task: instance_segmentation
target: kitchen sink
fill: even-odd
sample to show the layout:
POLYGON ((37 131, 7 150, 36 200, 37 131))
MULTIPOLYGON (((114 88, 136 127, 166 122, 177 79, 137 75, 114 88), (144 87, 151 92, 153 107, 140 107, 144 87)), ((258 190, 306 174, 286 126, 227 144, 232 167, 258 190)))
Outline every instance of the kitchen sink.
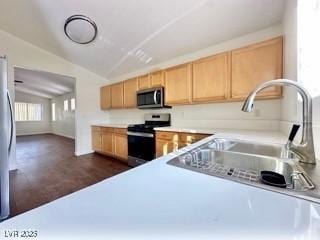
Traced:
POLYGON ((266 186, 261 180, 261 172, 266 171, 282 175, 285 180, 285 188, 294 191, 304 191, 315 188, 308 176, 298 164, 298 161, 293 153, 284 153, 284 148, 280 145, 273 145, 261 144, 250 142, 217 138, 202 146, 175 158, 169 161, 168 164, 178 167, 214 176, 225 178, 236 181, 259 186, 266 186), (285 157, 280 157, 285 155, 285 157))
POLYGON ((203 147, 206 148, 213 149, 223 151, 228 151, 255 155, 275 157, 276 158, 280 158, 299 159, 299 156, 294 153, 288 149, 285 145, 277 144, 273 144, 259 143, 250 141, 238 140, 234 139, 216 138, 203 147))

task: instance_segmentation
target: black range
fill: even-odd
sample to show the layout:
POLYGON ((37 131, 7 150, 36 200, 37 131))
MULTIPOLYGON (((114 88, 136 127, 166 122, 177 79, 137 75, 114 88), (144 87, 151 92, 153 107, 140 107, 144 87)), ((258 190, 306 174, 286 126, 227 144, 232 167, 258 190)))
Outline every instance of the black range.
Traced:
POLYGON ((170 126, 171 121, 170 114, 145 114, 145 124, 139 124, 129 125, 127 129, 128 139, 128 164, 133 167, 147 162, 152 160, 156 157, 155 154, 155 132, 154 128, 159 127, 163 127, 170 126))

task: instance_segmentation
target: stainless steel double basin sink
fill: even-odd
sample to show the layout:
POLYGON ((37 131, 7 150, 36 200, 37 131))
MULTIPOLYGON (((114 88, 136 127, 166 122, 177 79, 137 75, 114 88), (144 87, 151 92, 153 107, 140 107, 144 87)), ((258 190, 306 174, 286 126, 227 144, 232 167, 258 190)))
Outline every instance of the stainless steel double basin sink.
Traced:
POLYGON ((231 180, 253 185, 266 187, 261 178, 261 173, 266 171, 284 176, 285 182, 285 189, 292 191, 306 191, 314 188, 313 184, 308 176, 298 164, 299 157, 289 150, 284 145, 259 143, 257 142, 223 138, 216 138, 189 152, 187 152, 169 161, 168 164, 198 172, 219 177, 226 178, 231 180))

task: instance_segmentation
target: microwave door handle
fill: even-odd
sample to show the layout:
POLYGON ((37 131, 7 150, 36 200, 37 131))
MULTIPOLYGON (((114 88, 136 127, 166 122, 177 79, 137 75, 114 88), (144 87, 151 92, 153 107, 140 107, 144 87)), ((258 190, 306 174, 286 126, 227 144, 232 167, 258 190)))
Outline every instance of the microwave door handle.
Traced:
POLYGON ((158 104, 157 101, 157 90, 155 90, 154 93, 154 103, 157 104, 158 104))

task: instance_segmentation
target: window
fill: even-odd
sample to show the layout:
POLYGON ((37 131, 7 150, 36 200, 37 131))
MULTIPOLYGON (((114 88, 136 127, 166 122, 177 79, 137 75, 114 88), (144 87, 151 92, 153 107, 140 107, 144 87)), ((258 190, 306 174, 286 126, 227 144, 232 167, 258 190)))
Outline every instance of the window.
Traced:
POLYGON ((64 100, 64 111, 68 111, 69 109, 69 107, 68 100, 64 100))
POLYGON ((15 102, 15 117, 16 121, 42 121, 42 104, 30 103, 15 102))
POLYGON ((320 20, 320 0, 309 0, 305 1, 301 0, 298 3, 298 62, 299 60, 298 76, 299 80, 314 98, 320 95, 319 68, 319 64, 320 44, 319 46, 320 38, 320 30, 319 26, 320 20))
POLYGON ((52 103, 52 109, 51 107, 52 113, 52 121, 56 121, 56 104, 54 103, 52 103))
POLYGON ((76 107, 76 105, 75 98, 72 98, 71 101, 71 110, 74 111, 76 107))

